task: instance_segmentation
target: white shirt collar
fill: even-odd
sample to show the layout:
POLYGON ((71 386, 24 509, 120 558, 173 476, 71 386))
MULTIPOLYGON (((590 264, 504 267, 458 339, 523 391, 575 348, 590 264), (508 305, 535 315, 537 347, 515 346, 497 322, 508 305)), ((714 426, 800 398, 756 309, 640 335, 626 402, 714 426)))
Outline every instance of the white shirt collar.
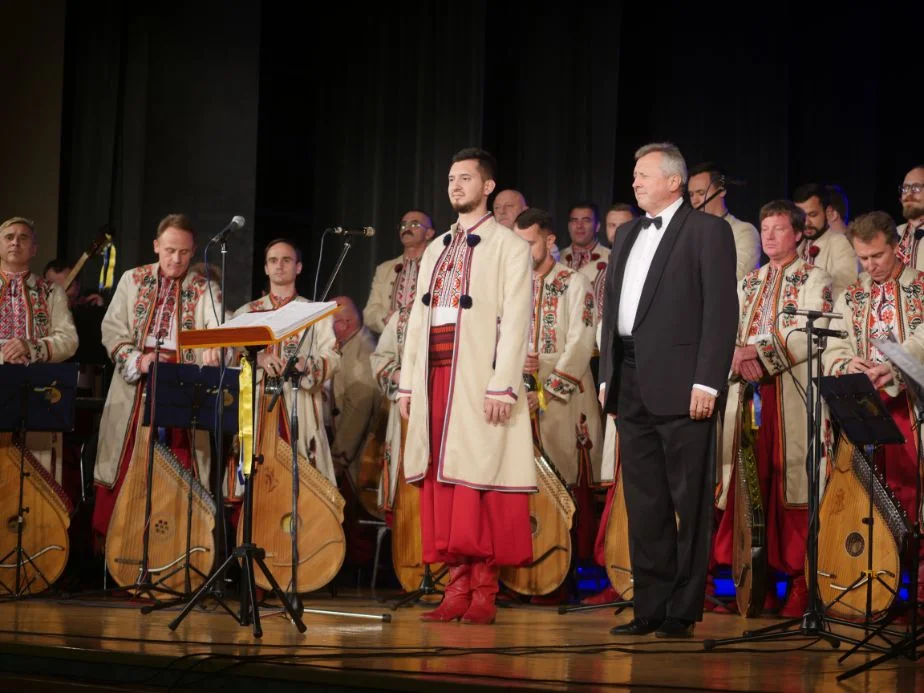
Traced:
MULTIPOLYGON (((663 231, 667 229, 672 219, 683 203, 684 199, 680 197, 673 203, 661 211, 659 215, 662 221, 661 230, 663 231)), ((646 218, 655 218, 650 213, 646 213, 646 218)))

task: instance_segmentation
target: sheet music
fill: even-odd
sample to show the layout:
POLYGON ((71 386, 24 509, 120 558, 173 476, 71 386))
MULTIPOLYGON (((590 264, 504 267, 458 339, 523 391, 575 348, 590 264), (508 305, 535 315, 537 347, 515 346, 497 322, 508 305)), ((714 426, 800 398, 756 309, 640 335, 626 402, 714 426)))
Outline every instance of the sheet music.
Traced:
POLYGON ((874 340, 874 344, 881 352, 904 376, 906 384, 919 399, 924 393, 924 366, 910 355, 898 342, 887 340, 874 340))
POLYGON ((314 302, 292 301, 277 310, 245 313, 229 320, 216 330, 230 330, 260 326, 269 328, 277 340, 296 331, 301 327, 311 322, 317 317, 333 311, 338 305, 334 302, 314 302))

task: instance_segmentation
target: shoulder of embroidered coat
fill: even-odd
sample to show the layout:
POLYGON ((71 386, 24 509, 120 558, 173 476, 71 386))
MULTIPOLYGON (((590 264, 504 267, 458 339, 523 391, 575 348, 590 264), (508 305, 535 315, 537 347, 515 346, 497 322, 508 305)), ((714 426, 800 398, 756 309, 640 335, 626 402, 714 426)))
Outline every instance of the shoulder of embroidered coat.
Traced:
POLYGON ((903 289, 907 290, 920 291, 924 290, 924 272, 919 271, 907 265, 899 276, 899 282, 903 289))
POLYGON ((769 271, 769 264, 766 264, 758 268, 753 269, 744 276, 740 282, 741 287, 745 292, 756 287, 765 279, 769 271))
POLYGON ((845 299, 849 302, 856 302, 865 294, 869 292, 871 281, 870 277, 867 272, 863 272, 858 275, 858 279, 847 286, 844 291, 845 299))
POLYGON ((137 284, 140 284, 146 278, 156 275, 157 263, 152 263, 150 264, 142 265, 135 268, 131 271, 133 281, 137 284))
POLYGON ((390 259, 386 260, 378 265, 377 265, 376 269, 376 273, 381 272, 385 272, 389 270, 401 262, 403 255, 390 259))
POLYGON ((32 287, 41 293, 46 298, 52 293, 56 284, 53 282, 31 272, 26 279, 26 285, 32 287))

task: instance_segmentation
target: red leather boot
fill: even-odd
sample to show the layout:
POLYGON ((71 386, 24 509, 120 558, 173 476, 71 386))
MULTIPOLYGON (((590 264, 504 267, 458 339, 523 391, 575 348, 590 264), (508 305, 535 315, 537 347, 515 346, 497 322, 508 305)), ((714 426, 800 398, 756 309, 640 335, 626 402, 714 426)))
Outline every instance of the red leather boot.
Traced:
POLYGON ((438 607, 421 615, 420 620, 426 622, 445 622, 459 619, 466 613, 470 606, 472 599, 471 579, 472 575, 472 564, 465 564, 451 567, 449 571, 450 580, 445 588, 443 598, 438 607))
POLYGON ((462 623, 489 625, 494 622, 496 615, 495 597, 498 591, 498 583, 499 567, 483 562, 479 562, 472 565, 471 588, 471 604, 462 617, 462 623))

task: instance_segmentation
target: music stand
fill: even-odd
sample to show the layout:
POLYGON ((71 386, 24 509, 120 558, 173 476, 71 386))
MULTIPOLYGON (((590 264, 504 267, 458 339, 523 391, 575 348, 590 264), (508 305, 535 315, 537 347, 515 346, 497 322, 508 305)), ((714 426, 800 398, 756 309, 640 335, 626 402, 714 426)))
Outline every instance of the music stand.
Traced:
MULTIPOLYGON (((281 311, 269 311, 265 313, 251 313, 226 323, 219 328, 181 331, 179 338, 181 348, 243 348, 250 367, 251 425, 254 435, 250 452, 251 464, 246 474, 242 516, 243 528, 243 540, 201 587, 168 627, 174 631, 201 599, 205 597, 219 578, 232 563, 240 560, 243 584, 240 593, 240 608, 238 613, 225 609, 241 626, 252 625, 255 638, 263 637, 254 577, 254 562, 259 568, 299 632, 305 633, 306 627, 290 599, 288 599, 265 562, 265 550, 254 543, 252 535, 253 493, 253 477, 260 461, 256 451, 257 411, 257 353, 270 344, 278 343, 289 336, 307 328, 336 311, 334 306, 283 324, 274 322, 280 318, 281 311)), ((288 305, 288 313, 299 310, 299 303, 293 302, 288 305)), ((309 308, 310 304, 300 304, 304 308, 309 308)))
POLYGON ((25 460, 26 433, 30 431, 39 432, 65 432, 73 429, 77 385, 78 364, 32 364, 28 365, 6 364, 0 369, 0 431, 18 434, 20 453, 18 505, 16 520, 17 526, 17 545, 0 559, 2 564, 11 556, 16 556, 15 581, 12 589, 1 583, 12 598, 22 598, 27 592, 38 576, 50 588, 50 583, 23 546, 23 532, 28 508, 24 507, 25 460), (23 584, 25 578, 23 567, 26 562, 32 567, 36 575, 23 584))
MULTIPOLYGON (((920 544, 922 537, 921 510, 922 491, 920 474, 916 474, 918 482, 915 503, 915 517, 911 529, 910 548, 915 561, 911 571, 908 601, 911 606, 910 623, 908 633, 884 653, 838 676, 837 680, 842 681, 869 670, 881 664, 903 655, 915 662, 920 656, 917 651, 918 647, 924 643, 924 635, 919 627, 917 595, 918 583, 918 572, 920 565, 920 544)), ((916 407, 916 430, 919 467, 921 462, 922 428, 924 424, 924 366, 909 354, 906 349, 896 342, 889 340, 879 340, 873 343, 903 377, 903 381, 916 407)), ((881 624, 877 632, 882 630, 898 615, 896 611, 881 624)))
MULTIPOLYGON (((217 437, 226 433, 236 433, 238 428, 237 407, 239 388, 239 369, 226 369, 234 377, 222 379, 222 368, 184 364, 160 363, 156 385, 156 391, 152 393, 152 380, 147 380, 148 401, 155 401, 155 419, 158 426, 189 430, 191 442, 196 430, 208 431, 217 437), (220 421, 210 415, 214 410, 220 391, 224 410, 220 421)), ((196 467, 195 448, 193 443, 192 448, 193 457, 187 490, 187 512, 185 560, 182 567, 175 567, 160 579, 166 579, 180 570, 185 570, 185 584, 183 596, 143 607, 141 611, 145 614, 184 602, 192 595, 191 570, 199 574, 204 580, 208 576, 190 562, 193 500, 193 471, 196 467)), ((222 535, 220 522, 223 522, 221 497, 214 499, 213 511, 218 537, 222 535)), ((143 425, 149 425, 150 411, 145 407, 143 425)), ((223 608, 228 609, 219 595, 213 594, 223 608)), ((215 464, 220 470, 220 460, 215 464)))

